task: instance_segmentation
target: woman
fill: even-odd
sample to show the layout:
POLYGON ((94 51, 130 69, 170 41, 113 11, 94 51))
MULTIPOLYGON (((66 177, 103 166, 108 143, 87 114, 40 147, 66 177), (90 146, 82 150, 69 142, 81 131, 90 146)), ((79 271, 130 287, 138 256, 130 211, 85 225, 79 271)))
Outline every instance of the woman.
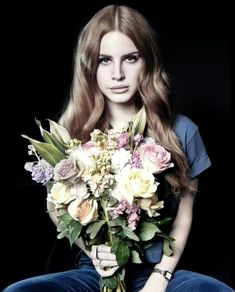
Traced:
MULTIPOLYGON (((158 242, 146 251, 145 262, 141 265, 130 264, 126 270, 127 291, 142 291, 146 292, 167 291, 234 291, 225 284, 213 278, 188 271, 174 271, 177 264, 182 254, 191 228, 193 205, 197 188, 197 176, 211 165, 197 127, 191 120, 184 116, 174 114, 173 107, 169 98, 170 92, 169 80, 162 67, 156 42, 154 32, 144 17, 137 11, 128 7, 111 5, 102 9, 89 21, 80 34, 77 50, 74 69, 74 75, 70 99, 60 119, 60 123, 68 129, 72 137, 77 138, 85 142, 89 140, 91 131, 96 128, 104 130, 109 127, 118 128, 125 126, 132 118, 135 113, 144 105, 147 115, 147 135, 151 136, 169 151, 176 166, 165 174, 165 180, 170 186, 175 196, 171 198, 167 208, 173 212, 174 220, 170 234, 175 239, 173 247, 173 256, 167 256, 162 253, 162 244, 158 242)), ((106 277, 114 274, 118 267, 115 255, 110 252, 110 247, 103 245, 93 246, 91 252, 87 251, 81 239, 76 242, 82 251, 77 269, 58 273, 45 275, 24 280, 7 287, 4 292, 22 291, 99 291, 99 276, 106 277)), ((52 203, 48 202, 48 211, 54 223, 58 223, 58 214, 52 203)))

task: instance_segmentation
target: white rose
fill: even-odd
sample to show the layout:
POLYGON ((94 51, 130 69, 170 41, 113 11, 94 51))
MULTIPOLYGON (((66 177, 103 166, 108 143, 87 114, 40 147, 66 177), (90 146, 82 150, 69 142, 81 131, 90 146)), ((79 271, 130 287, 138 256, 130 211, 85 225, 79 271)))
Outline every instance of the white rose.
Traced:
POLYGON ((48 200, 52 202, 56 205, 56 208, 58 208, 62 205, 67 204, 76 198, 74 197, 76 196, 72 195, 71 190, 67 185, 59 182, 56 182, 52 187, 52 188, 48 196, 48 200))
POLYGON ((149 198, 153 196, 157 189, 157 187, 159 183, 155 181, 153 174, 143 169, 130 169, 130 171, 127 167, 122 173, 121 179, 119 182, 119 187, 121 188, 120 192, 122 193, 124 198, 131 204, 133 203, 134 198, 149 198))
POLYGON ((130 162, 131 156, 130 151, 128 151, 123 148, 120 149, 116 151, 115 152, 112 157, 111 163, 112 169, 115 173, 119 172, 120 170, 124 168, 124 166, 130 162))

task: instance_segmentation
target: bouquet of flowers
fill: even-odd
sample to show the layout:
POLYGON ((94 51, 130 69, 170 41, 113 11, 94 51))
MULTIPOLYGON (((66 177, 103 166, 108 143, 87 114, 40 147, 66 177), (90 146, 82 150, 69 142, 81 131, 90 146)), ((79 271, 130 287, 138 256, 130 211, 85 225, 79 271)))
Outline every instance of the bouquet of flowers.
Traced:
POLYGON ((107 277, 101 277, 100 286, 102 291, 111 291, 115 289, 119 291, 125 291, 124 276, 126 262, 141 263, 143 258, 144 249, 152 245, 158 236, 164 239, 163 252, 169 256, 172 252, 171 246, 173 239, 163 229, 170 222, 171 218, 162 218, 161 211, 164 206, 164 201, 158 199, 157 191, 159 183, 157 174, 173 166, 170 153, 150 137, 143 137, 146 124, 146 114, 143 107, 133 118, 127 127, 119 130, 109 129, 103 132, 97 129, 92 132, 90 141, 83 144, 78 139, 72 139, 66 129, 53 121, 49 120, 50 131, 45 130, 37 119, 36 122, 40 129, 44 142, 35 140, 25 135, 21 135, 30 141, 29 150, 29 155, 33 155, 38 159, 25 163, 25 169, 31 172, 32 179, 46 186, 48 190, 47 200, 51 201, 57 209, 65 209, 64 215, 58 216, 59 222, 57 229, 59 238, 67 237, 72 245, 77 238, 82 238, 87 249, 91 249, 92 245, 106 244, 111 246, 111 251, 115 254, 119 268, 113 276, 107 277))

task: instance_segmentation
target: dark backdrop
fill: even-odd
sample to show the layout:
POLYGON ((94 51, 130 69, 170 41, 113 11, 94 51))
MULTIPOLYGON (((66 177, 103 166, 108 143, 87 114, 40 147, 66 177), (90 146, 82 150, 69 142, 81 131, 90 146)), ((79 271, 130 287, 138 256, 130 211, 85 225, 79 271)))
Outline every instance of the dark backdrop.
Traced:
MULTIPOLYGON (((38 129, 34 121, 35 116, 44 123, 46 118, 57 119, 65 98, 68 94, 71 79, 73 52, 79 31, 96 11, 112 1, 88 1, 83 9, 76 1, 63 1, 59 4, 55 1, 48 2, 34 1, 15 4, 10 1, 0 9, 3 32, 1 50, 2 68, 1 110, 1 155, 2 159, 1 202, 1 236, 0 283, 2 287, 19 279, 45 272, 47 261, 56 237, 56 231, 46 212, 46 194, 44 188, 31 181, 30 176, 22 167, 27 159, 27 141, 19 136, 23 133, 39 139, 38 129)), ((198 124, 213 165, 201 178, 201 187, 195 205, 195 218, 187 247, 179 266, 214 276, 231 285, 235 285, 233 281, 234 275, 232 271, 233 257, 233 244, 231 238, 233 232, 232 177, 229 170, 233 149, 231 141, 231 114, 230 110, 231 96, 231 72, 230 65, 231 59, 232 37, 230 7, 224 4, 223 7, 215 4, 206 6, 200 2, 185 5, 157 2, 151 4, 146 1, 119 1, 140 10, 150 21, 157 31, 164 62, 173 82, 175 102, 178 110, 190 117, 198 124)), ((69 261, 72 253, 67 242, 62 241, 57 246, 52 259, 61 269, 68 255, 69 261), (56 260, 57 255, 60 260, 56 260)))

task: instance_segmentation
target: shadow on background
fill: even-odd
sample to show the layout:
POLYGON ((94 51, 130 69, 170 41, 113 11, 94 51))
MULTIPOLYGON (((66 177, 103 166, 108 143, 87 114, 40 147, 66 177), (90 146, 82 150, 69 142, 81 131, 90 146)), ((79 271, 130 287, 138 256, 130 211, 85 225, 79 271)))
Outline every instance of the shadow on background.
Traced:
MULTIPOLYGON (((1 19, 5 29, 3 35, 3 52, 2 56, 4 60, 1 105, 2 142, 1 147, 3 175, 2 179, 1 238, 1 254, 0 288, 22 278, 44 273, 56 236, 56 231, 46 212, 46 190, 31 181, 30 176, 22 167, 29 158, 27 154, 27 141, 19 136, 23 133, 36 138, 40 138, 38 129, 34 121, 35 116, 44 123, 47 118, 57 119, 69 90, 71 80, 73 52, 79 30, 97 10, 113 1, 91 1, 87 4, 87 9, 82 8, 74 1, 59 4, 55 2, 53 7, 41 2, 21 3, 3 11, 1 19)), ((232 265, 232 249, 230 237, 233 229, 231 184, 232 178, 228 171, 230 156, 231 115, 230 108, 231 98, 230 85, 231 35, 228 10, 214 5, 210 9, 200 6, 184 7, 184 11, 179 7, 168 7, 161 4, 158 9, 144 1, 121 1, 140 10, 151 22, 157 31, 164 62, 171 76, 175 92, 174 97, 178 110, 192 118, 200 129, 213 165, 201 178, 201 187, 195 204, 194 221, 188 244, 178 266, 214 276, 235 287, 232 265)), ((68 242, 60 241, 51 257, 51 270, 70 268, 74 251, 70 249, 68 242)))

